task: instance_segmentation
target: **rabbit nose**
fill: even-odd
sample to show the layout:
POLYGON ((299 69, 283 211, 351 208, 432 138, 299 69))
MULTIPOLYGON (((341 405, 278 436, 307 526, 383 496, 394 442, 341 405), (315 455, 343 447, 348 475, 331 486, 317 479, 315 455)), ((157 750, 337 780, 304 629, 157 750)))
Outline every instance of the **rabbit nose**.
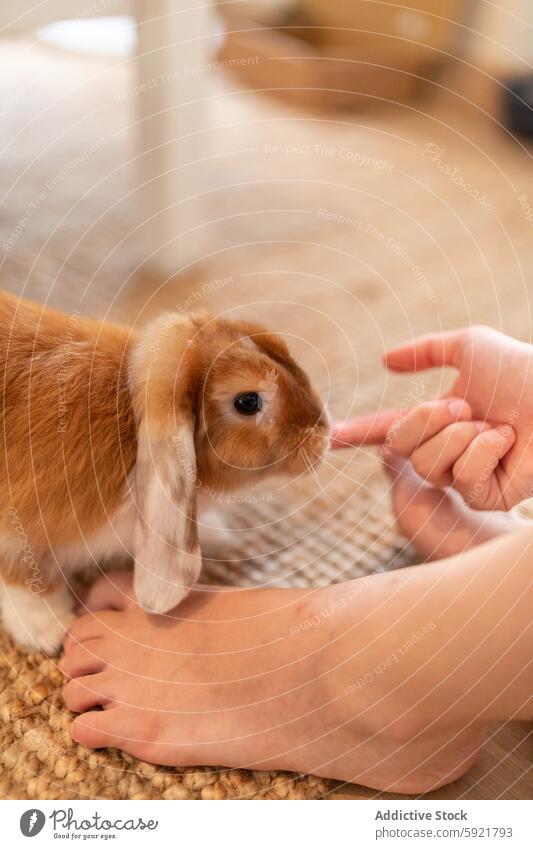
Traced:
POLYGON ((321 413, 317 423, 318 426, 323 429, 327 429, 328 433, 331 429, 332 425, 332 418, 326 406, 324 406, 321 413))

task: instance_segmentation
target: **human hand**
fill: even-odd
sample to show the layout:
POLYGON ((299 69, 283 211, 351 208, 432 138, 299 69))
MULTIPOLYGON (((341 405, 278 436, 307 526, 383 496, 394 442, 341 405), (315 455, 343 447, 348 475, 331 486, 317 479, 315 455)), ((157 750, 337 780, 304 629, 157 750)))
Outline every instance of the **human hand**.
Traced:
POLYGON ((453 366, 459 371, 452 389, 435 401, 421 404, 407 411, 390 410, 334 426, 333 448, 344 444, 384 444, 385 450, 410 458, 417 473, 436 486, 453 486, 472 508, 487 510, 507 510, 531 494, 533 487, 533 348, 489 328, 473 327, 413 340, 388 352, 385 359, 388 369, 400 372, 415 372, 439 366, 453 366))

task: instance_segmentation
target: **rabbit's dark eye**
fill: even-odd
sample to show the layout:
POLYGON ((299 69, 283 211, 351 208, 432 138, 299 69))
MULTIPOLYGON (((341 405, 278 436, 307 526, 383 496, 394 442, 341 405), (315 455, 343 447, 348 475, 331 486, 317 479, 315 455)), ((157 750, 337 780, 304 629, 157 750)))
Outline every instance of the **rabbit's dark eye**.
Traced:
POLYGON ((250 416, 262 411, 263 403, 261 396, 255 392, 246 392, 238 395, 234 398, 234 407, 240 414, 250 416))

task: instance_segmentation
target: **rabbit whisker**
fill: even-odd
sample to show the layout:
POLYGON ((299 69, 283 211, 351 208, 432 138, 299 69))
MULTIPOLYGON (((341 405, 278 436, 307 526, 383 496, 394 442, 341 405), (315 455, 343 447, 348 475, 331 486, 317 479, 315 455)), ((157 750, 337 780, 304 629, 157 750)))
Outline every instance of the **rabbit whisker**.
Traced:
POLYGON ((313 478, 318 487, 321 489, 323 488, 320 479, 312 462, 306 452, 303 446, 300 450, 300 454, 310 474, 313 478))

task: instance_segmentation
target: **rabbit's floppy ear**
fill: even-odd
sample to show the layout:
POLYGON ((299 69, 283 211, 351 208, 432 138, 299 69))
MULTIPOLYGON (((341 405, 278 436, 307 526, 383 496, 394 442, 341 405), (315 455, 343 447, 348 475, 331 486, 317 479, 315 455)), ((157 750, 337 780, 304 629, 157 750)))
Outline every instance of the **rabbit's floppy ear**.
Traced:
POLYGON ((152 612, 163 613, 173 608, 186 597, 199 575, 201 567, 201 556, 196 525, 196 467, 192 427, 184 422, 172 436, 151 432, 147 422, 142 422, 139 429, 136 480, 138 513, 134 536, 135 561, 134 586, 136 597, 141 605, 152 612))
POLYGON ((134 535, 134 590, 140 605, 153 612, 164 613, 184 600, 199 575, 202 563, 196 524, 196 461, 194 443, 195 415, 191 373, 193 366, 189 342, 194 331, 191 322, 180 316, 173 315, 160 318, 148 328, 134 348, 131 366, 132 393, 138 428, 137 460, 135 477, 137 513, 134 535))

